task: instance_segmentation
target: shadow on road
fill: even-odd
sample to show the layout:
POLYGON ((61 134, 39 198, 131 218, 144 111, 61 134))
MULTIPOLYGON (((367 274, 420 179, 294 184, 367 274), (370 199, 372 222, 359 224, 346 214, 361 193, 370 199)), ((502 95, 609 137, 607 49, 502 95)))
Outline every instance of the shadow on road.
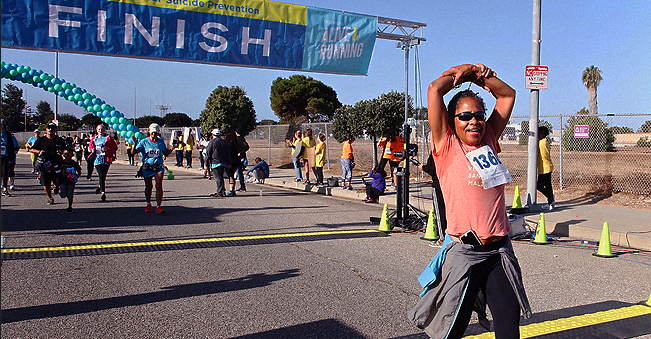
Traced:
POLYGON ((279 339, 298 338, 329 339, 336 338, 359 339, 367 338, 354 329, 348 326, 336 319, 326 319, 317 321, 282 328, 263 332, 235 337, 229 339, 279 339))
POLYGON ((125 307, 142 305, 165 301, 242 290, 257 288, 270 285, 274 282, 299 276, 299 269, 280 270, 277 274, 253 274, 240 278, 208 282, 196 283, 165 287, 158 291, 154 292, 91 300, 62 303, 9 309, 2 310, 2 324, 28 320, 65 316, 125 307))

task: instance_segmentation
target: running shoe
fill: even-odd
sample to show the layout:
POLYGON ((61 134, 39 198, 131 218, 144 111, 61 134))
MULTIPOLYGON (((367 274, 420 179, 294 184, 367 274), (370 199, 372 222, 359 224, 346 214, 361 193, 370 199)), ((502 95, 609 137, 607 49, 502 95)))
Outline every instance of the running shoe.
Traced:
POLYGON ((2 196, 10 197, 9 191, 7 189, 3 188, 2 191, 2 196))
POLYGON ((238 192, 246 192, 246 189, 245 188, 241 188, 236 191, 238 192))
POLYGON ((101 201, 104 201, 102 202, 106 201, 106 195, 103 191, 102 193, 101 197, 101 201))
POLYGON ((352 186, 347 186, 348 191, 349 190, 353 190, 352 186))
POLYGON ((49 199, 48 200, 47 205, 52 205, 54 204, 54 200, 55 199, 51 198, 49 199))
POLYGON ((66 213, 71 214, 69 213, 73 213, 73 209, 72 207, 68 207, 66 210, 66 213))
POLYGON ((95 191, 95 194, 100 194, 101 192, 101 188, 99 187, 97 187, 95 191))
POLYGON ((10 185, 9 190, 14 191, 15 191, 15 185, 10 185))
POLYGON ((145 209, 145 213, 150 213, 152 208, 151 204, 147 204, 145 209))
POLYGON ((163 207, 159 206, 156 208, 156 212, 159 213, 165 213, 165 211, 161 208, 163 207))
POLYGON ((230 190, 226 192, 225 196, 228 197, 232 197, 236 196, 236 193, 233 191, 230 190))
POLYGON ((303 180, 299 178, 297 178, 292 181, 294 182, 300 182, 303 180))
POLYGON ((312 183, 308 180, 307 179, 304 183, 304 185, 309 185, 312 183))

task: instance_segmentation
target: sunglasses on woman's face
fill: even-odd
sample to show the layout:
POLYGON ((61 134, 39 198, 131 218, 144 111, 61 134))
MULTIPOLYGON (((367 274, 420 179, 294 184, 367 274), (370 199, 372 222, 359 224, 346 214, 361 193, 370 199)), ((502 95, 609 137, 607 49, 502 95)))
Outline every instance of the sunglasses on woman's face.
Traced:
POLYGON ((478 121, 484 121, 486 116, 486 113, 482 111, 472 113, 470 112, 462 112, 453 116, 457 118, 462 121, 470 121, 473 117, 478 121))

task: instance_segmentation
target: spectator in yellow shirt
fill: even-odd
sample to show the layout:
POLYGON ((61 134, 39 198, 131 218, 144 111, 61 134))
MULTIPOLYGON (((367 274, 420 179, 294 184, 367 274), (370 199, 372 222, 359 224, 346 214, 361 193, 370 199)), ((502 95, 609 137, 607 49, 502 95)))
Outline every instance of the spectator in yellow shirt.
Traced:
POLYGON ((545 126, 540 126, 538 129, 538 140, 539 138, 538 148, 537 165, 538 171, 537 190, 541 192, 547 199, 547 203, 542 206, 543 209, 548 210, 552 210, 555 205, 555 199, 551 182, 551 177, 553 169, 553 165, 550 154, 550 146, 547 137, 550 133, 548 128, 545 126))
POLYGON ((187 168, 192 168, 192 155, 195 142, 194 136, 193 135, 191 130, 188 134, 188 137, 185 144, 185 151, 184 155, 186 162, 187 168))
POLYGON ((325 142, 326 138, 324 134, 320 133, 318 137, 320 142, 316 145, 315 151, 316 159, 316 174, 317 180, 316 184, 321 186, 324 185, 323 178, 323 167, 325 166, 326 144, 325 142))
POLYGON ((308 148, 315 148, 317 144, 316 140, 313 137, 313 130, 309 128, 305 130, 305 135, 302 140, 305 151, 303 152, 304 168, 306 176, 304 183, 306 185, 311 184, 310 179, 310 169, 314 173, 315 179, 317 176, 317 171, 313 163, 311 167, 308 158, 308 148))

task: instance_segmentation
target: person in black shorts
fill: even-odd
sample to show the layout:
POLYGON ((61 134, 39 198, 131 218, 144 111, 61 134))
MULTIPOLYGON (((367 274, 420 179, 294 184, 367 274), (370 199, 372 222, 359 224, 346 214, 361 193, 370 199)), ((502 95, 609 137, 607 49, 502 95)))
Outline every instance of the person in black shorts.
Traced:
POLYGON ((65 143, 63 139, 57 135, 58 128, 56 124, 51 123, 46 126, 46 132, 45 136, 38 139, 29 151, 39 156, 36 162, 40 174, 39 176, 40 182, 44 189, 48 199, 47 204, 50 205, 55 203, 52 195, 52 184, 54 184, 54 194, 58 194, 59 190, 58 177, 61 172, 60 164, 62 160, 61 156, 65 147, 65 143))

